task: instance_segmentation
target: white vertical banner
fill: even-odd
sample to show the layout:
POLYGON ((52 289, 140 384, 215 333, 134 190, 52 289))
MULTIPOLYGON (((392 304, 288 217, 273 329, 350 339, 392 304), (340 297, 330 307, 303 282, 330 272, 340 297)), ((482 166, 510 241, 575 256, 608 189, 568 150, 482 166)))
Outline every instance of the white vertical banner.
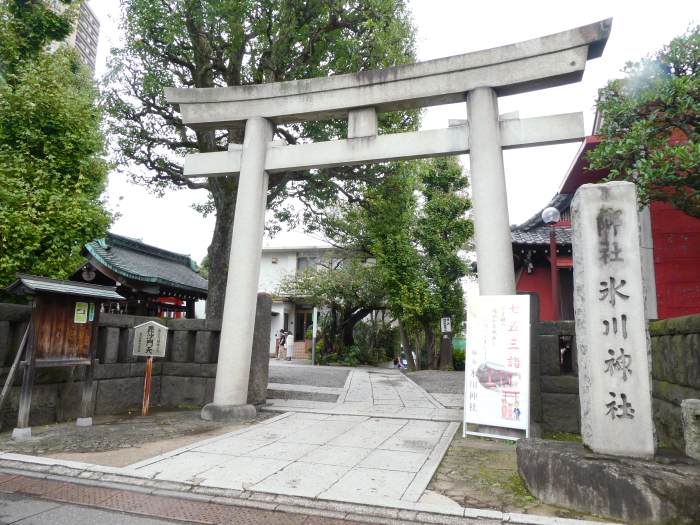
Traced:
POLYGON ((467 350, 465 362, 465 387, 464 434, 475 434, 466 430, 468 423, 524 430, 529 433, 530 403, 530 297, 526 295, 510 296, 482 296, 469 299, 467 309, 467 350))

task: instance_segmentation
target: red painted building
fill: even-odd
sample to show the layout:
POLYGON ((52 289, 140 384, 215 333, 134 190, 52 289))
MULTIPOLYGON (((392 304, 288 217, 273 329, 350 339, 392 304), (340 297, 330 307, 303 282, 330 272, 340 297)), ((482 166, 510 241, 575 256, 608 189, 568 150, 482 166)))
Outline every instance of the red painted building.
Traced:
MULTIPOLYGON (((640 213, 641 236, 645 282, 647 289, 647 317, 665 319, 700 313, 700 220, 691 217, 665 203, 654 203, 640 213)), ((546 207, 556 207, 562 215, 561 222, 556 225, 557 264, 559 277, 560 319, 573 319, 573 266, 571 246, 571 220, 569 207, 575 191, 583 184, 598 182, 607 176, 607 170, 586 171, 589 165, 585 155, 599 144, 600 140, 590 135, 582 145, 557 194, 546 207)), ((538 291, 541 303, 541 320, 554 320, 551 278, 551 261, 549 231, 542 220, 541 211, 522 224, 511 228, 516 274, 517 291, 538 291)))

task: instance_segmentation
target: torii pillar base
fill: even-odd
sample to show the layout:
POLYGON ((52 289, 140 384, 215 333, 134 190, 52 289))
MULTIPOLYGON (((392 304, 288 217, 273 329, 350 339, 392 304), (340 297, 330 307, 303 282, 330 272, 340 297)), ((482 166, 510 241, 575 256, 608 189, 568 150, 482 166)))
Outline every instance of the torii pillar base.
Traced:
POLYGON ((241 405, 224 405, 206 404, 201 411, 201 417, 203 420, 218 421, 233 421, 250 420, 256 417, 257 411, 255 407, 249 404, 241 405))

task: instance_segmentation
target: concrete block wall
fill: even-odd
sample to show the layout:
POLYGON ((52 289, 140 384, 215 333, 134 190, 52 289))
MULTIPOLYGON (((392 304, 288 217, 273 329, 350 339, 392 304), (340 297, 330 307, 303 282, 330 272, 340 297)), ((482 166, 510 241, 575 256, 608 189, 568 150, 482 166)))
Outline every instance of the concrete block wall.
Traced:
MULTIPOLYGON (((97 353, 99 363, 95 369, 93 399, 96 415, 138 409, 142 406, 146 358, 131 356, 134 336, 134 327, 147 321, 154 320, 169 327, 165 358, 154 358, 153 375, 150 400, 152 405, 194 406, 201 407, 213 400, 221 325, 221 320, 153 318, 113 314, 101 314, 97 353)), ((84 367, 77 367, 73 385, 66 391, 69 368, 37 368, 30 415, 30 426, 55 422, 57 409, 63 403, 65 419, 77 419, 82 396, 84 367)), ((256 315, 256 324, 248 402, 254 404, 264 403, 268 377, 271 299, 268 294, 259 294, 256 315)), ((30 317, 30 307, 0 303, 0 389, 5 382, 30 317)), ((18 372, 2 415, 2 430, 12 429, 16 424, 22 375, 18 372)))

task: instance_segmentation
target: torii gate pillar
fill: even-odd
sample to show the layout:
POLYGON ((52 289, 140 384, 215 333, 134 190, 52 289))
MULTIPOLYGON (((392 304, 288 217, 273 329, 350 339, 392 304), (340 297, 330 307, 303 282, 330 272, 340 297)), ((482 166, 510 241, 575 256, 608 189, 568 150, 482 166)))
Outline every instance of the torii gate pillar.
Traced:
POLYGON ((471 129, 470 138, 470 159, 473 215, 475 226, 476 248, 478 265, 485 271, 479 271, 479 295, 515 295, 516 291, 514 273, 505 176, 500 133, 497 95, 494 89, 482 87, 469 92, 467 98, 469 124, 471 129))
POLYGON ((257 295, 261 259, 269 176, 265 168, 265 163, 267 144, 273 137, 273 125, 267 118, 250 118, 246 123, 229 264, 229 268, 218 358, 217 373, 213 403, 205 406, 200 416, 207 420, 227 420, 250 419, 256 416, 256 407, 247 403, 247 399, 257 295))
POLYGON ((186 156, 184 175, 190 177, 240 176, 214 399, 201 413, 204 419, 238 419, 254 417, 255 409, 246 403, 269 173, 277 173, 470 153, 476 242, 481 295, 513 295, 515 288, 502 149, 575 142, 585 139, 582 113, 499 121, 497 98, 581 81, 587 60, 600 57, 609 36, 612 20, 607 20, 510 46, 380 70, 278 83, 226 88, 165 90, 168 100, 181 112, 183 123, 196 130, 245 128, 244 145, 229 145, 228 151, 186 156), (469 120, 444 129, 386 135, 377 135, 377 114, 466 101, 469 120), (273 126, 346 117, 349 123, 348 139, 288 146, 272 141, 273 126))

